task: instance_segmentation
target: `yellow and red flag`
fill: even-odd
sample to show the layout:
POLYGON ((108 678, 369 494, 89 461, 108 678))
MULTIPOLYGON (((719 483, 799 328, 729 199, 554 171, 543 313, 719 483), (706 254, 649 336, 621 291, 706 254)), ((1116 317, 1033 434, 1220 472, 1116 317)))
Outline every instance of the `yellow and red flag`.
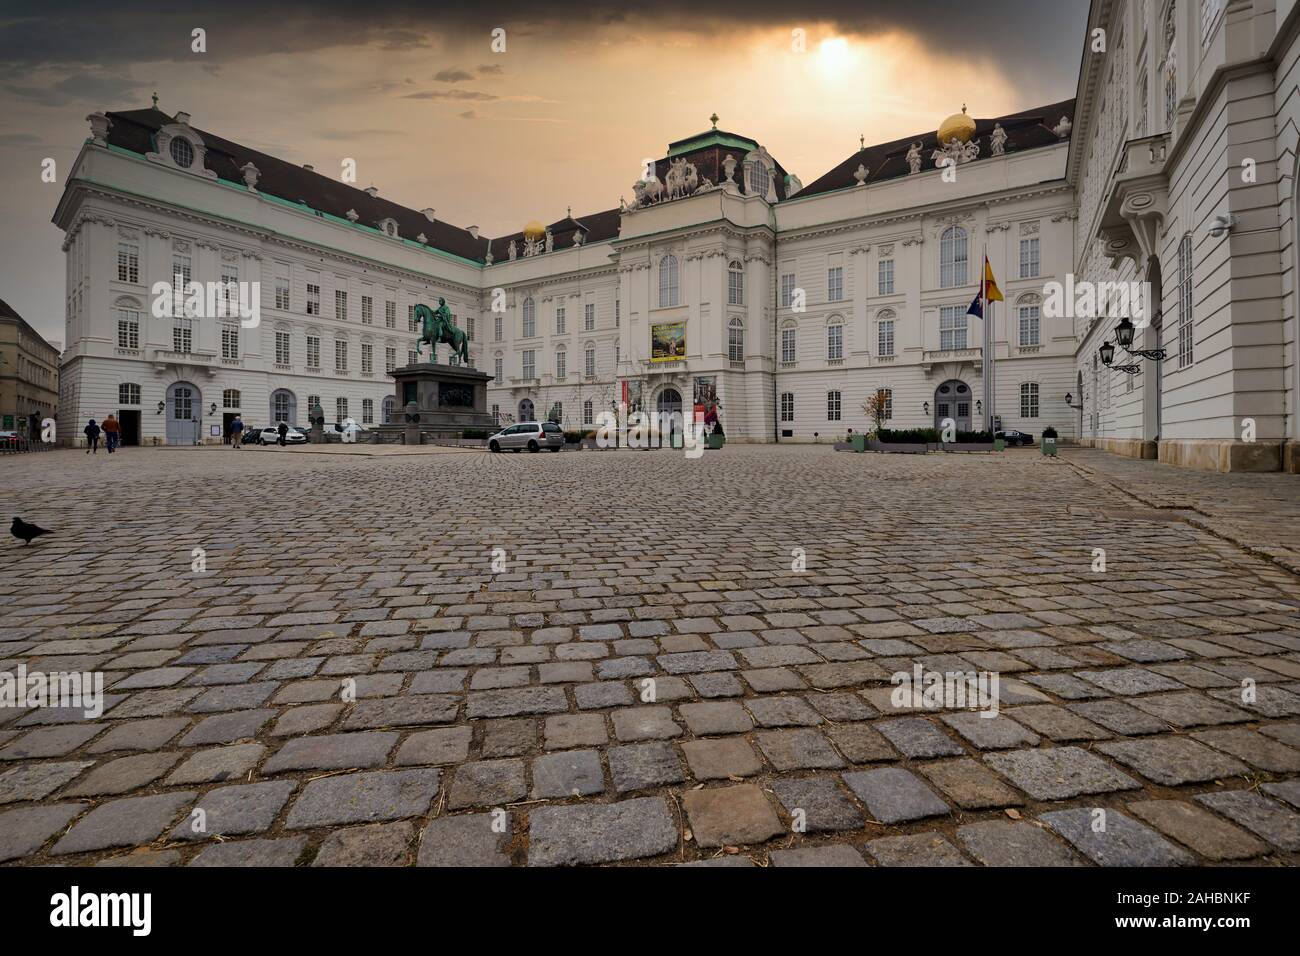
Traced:
POLYGON ((1004 298, 997 285, 987 254, 984 258, 984 275, 983 279, 984 289, 984 297, 986 301, 1004 301, 1004 298))

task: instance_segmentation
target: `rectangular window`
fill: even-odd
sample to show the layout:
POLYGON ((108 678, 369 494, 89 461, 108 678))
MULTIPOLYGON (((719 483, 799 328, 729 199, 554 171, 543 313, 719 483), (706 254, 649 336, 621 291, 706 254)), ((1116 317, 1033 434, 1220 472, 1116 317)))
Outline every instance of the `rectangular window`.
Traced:
POLYGON ((465 320, 465 329, 467 341, 472 342, 475 340, 475 332, 476 320, 474 316, 467 316, 465 320))
POLYGON ((223 326, 221 332, 222 354, 222 359, 238 359, 239 355, 239 326, 223 326))
POLYGON ((841 421, 841 392, 837 390, 833 390, 827 392, 827 421, 841 421))
POLYGON ((782 275, 781 280, 781 306, 789 309, 792 305, 795 287, 795 275, 792 273, 782 275))
POLYGON ((555 317, 555 330, 557 335, 562 335, 566 333, 566 309, 563 307, 557 307, 555 317))
POLYGON ((535 350, 524 350, 522 353, 522 378, 527 380, 536 378, 535 350))
POLYGON ((275 308, 286 311, 290 309, 290 285, 288 277, 277 276, 275 279, 275 308))
POLYGON ((500 383, 503 377, 503 359, 498 357, 494 361, 494 380, 500 383))
POLYGON ((139 283, 139 250, 137 245, 125 243, 120 243, 118 247, 117 264, 118 280, 124 282, 139 283))
POLYGON ((395 328, 396 305, 396 301, 385 301, 385 326, 388 328, 395 328))
POLYGON ((419 360, 419 356, 415 350, 408 350, 408 365, 415 365, 419 360))
POLYGON ((595 327, 595 307, 593 303, 586 303, 584 306, 584 331, 592 331, 595 327))
POLYGON ((796 329, 791 328, 789 329, 783 329, 781 333, 781 361, 787 363, 792 363, 796 361, 796 329))
POLYGON ((361 323, 368 325, 373 324, 373 298, 370 296, 361 296, 361 323))
POLYGON ((780 399, 780 418, 781 422, 793 422, 794 418, 794 398, 793 393, 786 392, 781 394, 780 399))
POLYGON ((841 301, 843 298, 843 266, 837 266, 828 269, 828 301, 841 301))
POLYGON ((118 348, 135 350, 139 348, 139 312, 134 310, 118 309, 118 348))
POLYGON ((892 389, 883 388, 878 390, 881 393, 883 393, 885 399, 884 414, 884 420, 887 421, 891 420, 893 416, 892 393, 892 389))
POLYGON ((588 377, 594 377, 596 374, 596 353, 594 348, 587 348, 584 354, 584 361, 585 375, 588 377))
POLYGON ((838 360, 843 358, 843 326, 840 324, 833 324, 827 327, 827 360, 838 360))
POLYGON ((1020 239, 1020 278, 1037 278, 1040 274, 1040 243, 1038 238, 1020 239))
POLYGON ((582 421, 584 426, 592 426, 594 419, 593 415, 594 411, 594 405, 592 400, 588 399, 583 402, 583 414, 582 421))
POLYGON ((556 377, 561 379, 565 377, 567 373, 566 363, 567 357, 565 350, 556 351, 555 360, 556 377))
POLYGON ((291 336, 289 332, 285 331, 277 331, 275 334, 275 363, 278 365, 287 365, 291 364, 290 360, 291 352, 291 336))
POLYGON ((178 319, 173 327, 173 351, 179 353, 190 353, 192 349, 193 337, 193 329, 189 319, 178 319))
POLYGON ((348 418, 348 399, 340 397, 336 399, 336 422, 340 423, 348 418))
POLYGON ((224 301, 225 315, 237 315, 236 305, 238 298, 238 292, 239 280, 237 266, 222 265, 221 296, 224 301))
POLYGON ((743 282, 744 274, 738 261, 728 268, 728 305, 743 305, 743 282))
POLYGON ((531 299, 526 302, 523 310, 521 336, 525 338, 536 337, 536 321, 535 310, 531 299))
POLYGON ((396 366, 396 347, 385 347, 385 368, 386 372, 391 372, 396 366))
POLYGON ((374 420, 374 399, 367 398, 362 400, 362 424, 372 424, 374 420))
POLYGON ((1023 383, 1020 387, 1021 411, 1021 418, 1037 418, 1039 414, 1039 383, 1023 383))
POLYGON ((888 295, 893 294, 895 289, 894 282, 894 259, 881 259, 878 264, 878 293, 881 295, 888 295))
POLYGON ((967 348, 967 318, 965 307, 959 306, 946 306, 940 308, 940 350, 962 350, 967 348))
POLYGON ((1019 343, 1021 347, 1039 346, 1040 342, 1040 306, 1021 306, 1018 311, 1019 315, 1019 343))
POLYGON ((187 287, 191 280, 192 273, 191 268, 191 260, 189 256, 181 256, 177 255, 173 256, 172 275, 172 279, 175 285, 182 291, 187 287))
POLYGON ((373 371, 373 345, 365 343, 361 344, 361 373, 370 375, 373 371))
POLYGON ((494 317, 494 341, 498 342, 502 341, 503 331, 503 317, 499 315, 494 317))
POLYGON ((311 315, 320 315, 320 289, 319 285, 309 283, 306 287, 306 314, 311 315))
POLYGON ((1187 235, 1181 240, 1178 253, 1178 323, 1177 327, 1178 343, 1178 368, 1183 368, 1194 364, 1193 317, 1193 253, 1191 236, 1187 235))
POLYGON ((421 331, 417 322, 415 311, 415 304, 410 304, 408 307, 408 332, 414 332, 421 331))
POLYGON ((335 340, 335 368, 336 372, 346 372, 348 369, 348 343, 344 341, 335 340))
POLYGON ((729 324, 728 346, 729 362, 744 362, 744 327, 740 319, 734 317, 729 324))
POLYGON ((894 356, 895 340, 895 320, 890 320, 883 320, 878 323, 878 356, 894 356))
POLYGON ((306 356, 308 368, 319 369, 320 365, 320 337, 308 335, 306 339, 306 356))
POLYGON ((621 323, 621 301, 617 298, 615 301, 615 326, 619 327, 621 323))

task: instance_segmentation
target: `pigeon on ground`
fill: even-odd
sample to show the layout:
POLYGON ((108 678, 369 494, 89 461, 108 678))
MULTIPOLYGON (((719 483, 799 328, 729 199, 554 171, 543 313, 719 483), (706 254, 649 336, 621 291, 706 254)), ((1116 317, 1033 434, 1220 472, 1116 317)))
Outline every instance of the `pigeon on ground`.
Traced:
POLYGON ((11 533, 14 537, 22 539, 29 545, 34 538, 51 533, 48 529, 41 528, 36 525, 24 522, 20 517, 14 516, 11 528, 11 533))

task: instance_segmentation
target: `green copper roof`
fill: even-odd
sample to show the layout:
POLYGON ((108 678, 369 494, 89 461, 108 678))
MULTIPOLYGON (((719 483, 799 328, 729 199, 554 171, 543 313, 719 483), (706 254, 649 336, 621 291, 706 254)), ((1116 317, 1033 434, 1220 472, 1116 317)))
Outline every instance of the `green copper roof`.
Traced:
POLYGON ((714 129, 683 140, 678 141, 669 145, 668 156, 671 157, 714 145, 752 150, 758 148, 758 143, 748 138, 714 129))

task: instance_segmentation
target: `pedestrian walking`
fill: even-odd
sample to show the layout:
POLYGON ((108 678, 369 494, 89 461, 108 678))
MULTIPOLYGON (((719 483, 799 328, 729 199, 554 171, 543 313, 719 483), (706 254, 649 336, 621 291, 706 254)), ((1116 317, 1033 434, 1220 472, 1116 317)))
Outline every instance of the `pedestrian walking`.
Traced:
POLYGON ((95 420, 91 419, 83 430, 88 443, 87 454, 93 453, 97 454, 98 445, 101 432, 100 426, 96 424, 95 420))
POLYGON ((242 436, 244 429, 244 424, 240 416, 236 415, 230 426, 230 430, 231 444, 232 448, 238 450, 242 445, 242 436))
POLYGON ((286 447, 286 438, 288 430, 287 422, 281 421, 278 426, 277 430, 278 434, 278 438, 277 443, 282 447, 286 447))
POLYGON ((102 422, 101 427, 104 434, 106 449, 110 455, 118 448, 120 441, 120 423, 111 412, 102 422))

